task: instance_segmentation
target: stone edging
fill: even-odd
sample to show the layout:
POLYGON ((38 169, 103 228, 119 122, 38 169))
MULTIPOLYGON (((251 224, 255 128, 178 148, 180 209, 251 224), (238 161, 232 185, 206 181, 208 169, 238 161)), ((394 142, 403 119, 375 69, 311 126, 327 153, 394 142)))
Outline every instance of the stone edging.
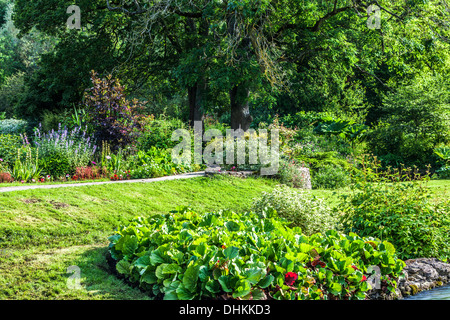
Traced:
POLYGON ((407 296, 414 295, 421 291, 428 290, 444 285, 450 282, 450 263, 445 263, 435 258, 419 258, 417 259, 410 259, 405 261, 406 265, 402 271, 403 276, 398 280, 398 284, 395 293, 386 293, 383 287, 378 290, 371 290, 368 294, 369 299, 374 300, 387 300, 402 299, 407 296))

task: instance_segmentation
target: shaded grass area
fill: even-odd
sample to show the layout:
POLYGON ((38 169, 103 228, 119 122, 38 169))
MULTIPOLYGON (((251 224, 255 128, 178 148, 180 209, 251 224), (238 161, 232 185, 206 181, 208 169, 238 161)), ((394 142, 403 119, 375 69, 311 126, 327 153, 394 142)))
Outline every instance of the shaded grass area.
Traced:
POLYGON ((127 223, 130 219, 136 216, 166 213, 179 206, 189 206, 199 212, 214 211, 228 208, 240 212, 249 209, 253 198, 260 196, 261 192, 271 190, 278 182, 273 180, 257 178, 244 179, 228 177, 201 178, 155 182, 89 186, 55 189, 36 189, 4 193, 0 194, 0 299, 149 299, 146 295, 126 285, 108 272, 105 257, 108 238, 119 225, 127 223), (66 273, 68 267, 73 265, 80 267, 81 289, 68 290, 67 281, 71 275, 66 273))

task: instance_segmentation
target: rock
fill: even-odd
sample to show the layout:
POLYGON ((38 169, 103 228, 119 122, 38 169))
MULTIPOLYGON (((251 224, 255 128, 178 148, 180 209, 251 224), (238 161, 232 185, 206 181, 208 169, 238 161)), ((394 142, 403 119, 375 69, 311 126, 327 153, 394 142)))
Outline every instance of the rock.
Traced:
POLYGON ((309 168, 303 167, 299 169, 301 170, 300 171, 304 182, 303 188, 306 189, 312 189, 311 179, 310 174, 309 168))
POLYGON ((418 258, 418 259, 405 260, 406 265, 399 280, 397 281, 398 285, 395 293, 385 293, 382 289, 369 291, 367 295, 369 299, 376 300, 387 300, 400 299, 409 295, 414 295, 423 290, 429 290, 445 284, 450 281, 450 263, 445 263, 435 258, 418 258))

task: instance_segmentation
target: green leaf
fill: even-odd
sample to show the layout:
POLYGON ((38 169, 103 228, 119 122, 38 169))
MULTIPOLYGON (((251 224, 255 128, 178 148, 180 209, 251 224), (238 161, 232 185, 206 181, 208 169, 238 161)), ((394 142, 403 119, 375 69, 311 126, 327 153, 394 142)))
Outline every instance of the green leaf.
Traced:
POLYGON ((230 260, 238 256, 239 252, 239 249, 236 247, 229 247, 225 249, 224 249, 223 253, 225 257, 226 258, 230 260))
POLYGON ((210 280, 206 283, 205 289, 212 293, 217 293, 221 291, 221 285, 218 281, 210 280))
POLYGON ((229 231, 233 231, 236 232, 240 230, 240 225, 237 223, 233 221, 227 221, 225 224, 225 225, 229 231))
POLYGON ((244 271, 243 276, 253 285, 257 283, 264 277, 266 273, 264 269, 258 268, 252 268, 244 271))
POLYGON ((219 282, 222 288, 222 290, 229 293, 232 292, 231 286, 229 285, 229 281, 230 281, 228 276, 223 275, 218 278, 218 282, 219 282))
POLYGON ((166 262, 165 256, 166 256, 164 252, 163 252, 161 248, 159 248, 151 252, 150 257, 150 261, 151 265, 156 266, 154 265, 160 264, 166 262))
POLYGON ((190 291, 191 292, 195 292, 199 275, 200 269, 200 265, 190 265, 186 270, 183 276, 182 282, 184 286, 185 289, 190 291))
POLYGON ((342 286, 338 283, 334 282, 335 283, 332 283, 329 287, 330 292, 334 295, 338 295, 340 294, 342 290, 342 286))
POLYGON ((178 265, 174 263, 170 264, 167 264, 165 268, 162 270, 163 274, 171 274, 178 273, 182 271, 182 268, 178 265))
POLYGON ((130 275, 130 272, 131 264, 127 261, 123 259, 116 264, 116 269, 120 274, 129 275, 130 275))
POLYGON ((195 298, 196 294, 193 293, 186 289, 184 285, 182 284, 180 284, 176 290, 176 294, 177 294, 179 300, 191 300, 195 298))
POLYGON ((234 298, 241 297, 246 295, 250 293, 251 289, 251 285, 249 281, 244 279, 240 279, 236 284, 236 287, 232 295, 233 297, 234 298))
POLYGON ((138 240, 136 236, 130 235, 125 235, 118 240, 116 244, 116 249, 121 251, 124 255, 133 255, 138 247, 138 240))
POLYGON ((154 271, 150 271, 148 268, 145 273, 141 276, 140 281, 149 284, 153 284, 157 283, 158 279, 156 276, 154 271))
POLYGON ((272 275, 267 275, 266 277, 261 280, 258 284, 259 287, 262 288, 266 288, 273 282, 274 278, 272 275))
POLYGON ((140 268, 144 268, 150 265, 150 256, 146 254, 142 256, 133 262, 133 266, 139 267, 140 268))
POLYGON ((161 264, 156 267, 155 274, 158 279, 164 279, 166 277, 164 273, 164 269, 169 265, 164 263, 162 264, 161 264))

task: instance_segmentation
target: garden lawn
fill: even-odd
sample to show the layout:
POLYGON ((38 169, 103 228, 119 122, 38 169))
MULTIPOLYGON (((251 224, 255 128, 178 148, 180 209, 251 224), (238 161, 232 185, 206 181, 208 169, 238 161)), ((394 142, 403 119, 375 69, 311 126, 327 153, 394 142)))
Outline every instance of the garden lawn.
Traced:
POLYGON ((127 183, 54 189, 38 189, 0 193, 0 299, 149 299, 146 295, 132 288, 108 273, 105 255, 109 237, 119 225, 125 224, 132 218, 137 216, 169 212, 178 206, 190 206, 198 212, 213 211, 228 208, 240 212, 249 209, 253 198, 260 196, 261 192, 272 190, 278 181, 259 178, 250 178, 244 179, 228 177, 207 178, 202 177, 193 179, 165 181, 148 183, 127 183), (66 273, 68 267, 74 265, 80 267, 82 290, 69 290, 66 283, 71 274, 66 273))

